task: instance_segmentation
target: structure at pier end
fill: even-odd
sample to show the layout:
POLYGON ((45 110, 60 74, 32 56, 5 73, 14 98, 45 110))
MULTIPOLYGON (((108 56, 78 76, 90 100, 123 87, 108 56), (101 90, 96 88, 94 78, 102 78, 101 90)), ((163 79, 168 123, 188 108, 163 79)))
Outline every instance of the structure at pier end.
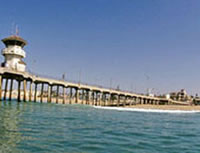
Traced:
POLYGON ((5 58, 4 62, 0 65, 3 67, 7 67, 6 68, 18 71, 24 72, 26 68, 26 64, 23 60, 26 56, 26 54, 23 48, 27 43, 24 39, 16 35, 12 35, 12 36, 2 39, 2 41, 5 45, 5 47, 2 51, 2 54, 5 58))

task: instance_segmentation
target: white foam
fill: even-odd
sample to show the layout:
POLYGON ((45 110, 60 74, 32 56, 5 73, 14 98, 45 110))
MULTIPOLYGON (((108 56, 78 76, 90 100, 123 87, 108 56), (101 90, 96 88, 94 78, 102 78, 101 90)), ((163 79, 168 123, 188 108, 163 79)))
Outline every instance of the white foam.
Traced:
POLYGON ((156 109, 152 109, 136 108, 130 108, 114 107, 107 107, 97 106, 93 106, 94 108, 101 109, 113 110, 122 111, 128 111, 143 112, 147 112, 162 113, 200 113, 200 111, 194 110, 187 110, 189 111, 185 110, 168 110, 156 109))

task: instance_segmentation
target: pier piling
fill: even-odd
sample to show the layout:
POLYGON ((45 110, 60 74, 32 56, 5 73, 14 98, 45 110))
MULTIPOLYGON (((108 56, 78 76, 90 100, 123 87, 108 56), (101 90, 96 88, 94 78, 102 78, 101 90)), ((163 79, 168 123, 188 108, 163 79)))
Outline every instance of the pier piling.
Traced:
POLYGON ((21 81, 19 79, 18 84, 18 95, 17 98, 18 96, 17 101, 20 102, 21 102, 21 81))
POLYGON ((9 97, 9 101, 13 100, 12 99, 12 95, 13 85, 13 79, 11 79, 10 84, 10 88, 9 97))
POLYGON ((31 80, 30 82, 29 86, 30 84, 29 89, 29 100, 31 103, 32 99, 32 84, 33 84, 31 80))
POLYGON ((4 97, 4 102, 6 100, 7 94, 8 81, 7 77, 5 80, 6 81, 5 84, 4 97))
POLYGON ((63 104, 65 104, 66 100, 66 89, 64 85, 63 87, 63 104))
POLYGON ((37 88, 38 84, 36 83, 35 82, 35 87, 34 98, 34 102, 38 101, 37 100, 37 88))
POLYGON ((43 84, 42 82, 41 87, 40 100, 41 103, 43 103, 43 99, 44 91, 44 82, 43 84))
POLYGON ((0 100, 2 100, 2 76, 0 74, 0 100))
POLYGON ((26 102, 26 95, 27 91, 26 93, 27 87, 27 81, 25 80, 23 80, 23 84, 24 96, 23 101, 26 102))
POLYGON ((59 101, 59 85, 57 85, 56 100, 56 103, 60 102, 59 101))

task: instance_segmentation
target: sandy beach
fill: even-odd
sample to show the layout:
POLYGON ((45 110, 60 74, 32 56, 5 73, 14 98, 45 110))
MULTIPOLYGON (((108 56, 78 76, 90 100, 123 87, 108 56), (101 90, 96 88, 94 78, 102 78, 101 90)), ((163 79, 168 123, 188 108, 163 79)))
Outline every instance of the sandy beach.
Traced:
POLYGON ((196 110, 200 111, 200 106, 190 106, 174 105, 136 105, 132 106, 126 106, 126 108, 133 108, 148 109, 152 109, 167 110, 178 110, 191 111, 195 110, 198 111, 196 110))

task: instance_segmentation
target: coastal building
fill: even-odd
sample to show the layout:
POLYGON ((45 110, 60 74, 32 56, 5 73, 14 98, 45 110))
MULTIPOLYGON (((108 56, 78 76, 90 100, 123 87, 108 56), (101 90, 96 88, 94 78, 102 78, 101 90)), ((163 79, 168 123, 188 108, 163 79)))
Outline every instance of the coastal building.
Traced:
POLYGON ((185 89, 182 89, 178 92, 174 92, 170 93, 168 97, 169 97, 173 100, 182 101, 182 102, 186 102, 192 99, 192 97, 188 95, 185 89))
POLYGON ((2 55, 6 58, 4 58, 4 62, 0 65, 3 67, 5 67, 12 70, 20 71, 24 72, 26 68, 26 64, 23 60, 26 56, 26 54, 24 50, 23 51, 24 46, 28 43, 25 40, 20 37, 16 35, 12 35, 12 36, 2 39, 2 41, 5 45, 5 47, 2 51, 2 55))

